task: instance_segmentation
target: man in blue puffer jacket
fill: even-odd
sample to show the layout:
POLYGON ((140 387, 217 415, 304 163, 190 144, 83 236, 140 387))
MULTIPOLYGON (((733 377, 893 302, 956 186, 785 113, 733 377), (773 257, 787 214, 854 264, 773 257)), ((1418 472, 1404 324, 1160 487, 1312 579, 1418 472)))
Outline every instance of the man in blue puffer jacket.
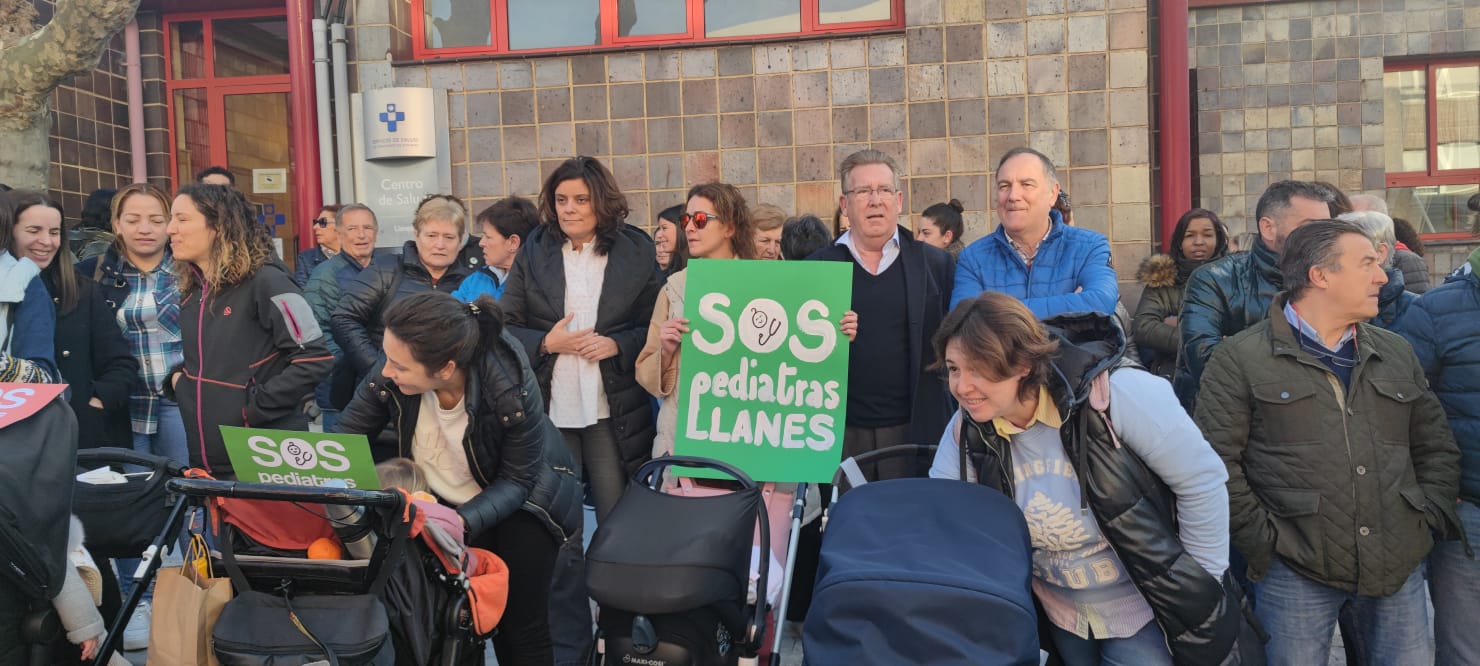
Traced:
POLYGON ((1119 296, 1108 240, 1097 232, 1067 225, 1054 207, 1060 188, 1054 166, 1049 158, 1032 148, 1020 147, 1008 151, 999 163, 996 174, 997 210, 1001 223, 993 233, 974 242, 959 254, 950 306, 990 290, 1005 293, 1023 301, 1040 320, 1067 312, 1114 313, 1119 296))
POLYGON ((1412 344, 1433 391, 1437 394, 1462 455, 1460 497, 1457 509, 1467 541, 1438 543, 1429 557, 1430 591, 1435 612, 1436 664, 1480 664, 1480 635, 1473 630, 1474 617, 1480 616, 1480 561, 1473 556, 1470 544, 1480 540, 1480 250, 1476 250, 1441 286, 1428 291, 1413 304, 1394 328, 1412 344))

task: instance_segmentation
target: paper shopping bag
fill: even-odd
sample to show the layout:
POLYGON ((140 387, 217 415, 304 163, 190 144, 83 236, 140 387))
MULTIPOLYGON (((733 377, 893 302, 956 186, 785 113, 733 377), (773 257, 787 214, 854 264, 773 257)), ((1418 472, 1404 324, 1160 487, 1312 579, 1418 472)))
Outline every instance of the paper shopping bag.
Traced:
POLYGON ((187 566, 160 569, 155 585, 147 660, 150 666, 220 666, 209 643, 213 628, 225 605, 234 596, 230 578, 215 578, 200 575, 187 561, 187 566))

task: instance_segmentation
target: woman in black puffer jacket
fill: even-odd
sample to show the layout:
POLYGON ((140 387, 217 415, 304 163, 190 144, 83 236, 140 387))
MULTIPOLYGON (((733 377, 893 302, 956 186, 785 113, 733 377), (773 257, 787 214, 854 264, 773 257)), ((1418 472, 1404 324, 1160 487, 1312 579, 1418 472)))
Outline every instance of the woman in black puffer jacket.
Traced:
POLYGON ((510 330, 523 344, 537 376, 552 422, 560 429, 578 466, 583 467, 591 483, 598 520, 605 517, 621 494, 630 475, 649 458, 655 434, 651 400, 634 376, 636 359, 643 346, 660 287, 654 245, 646 234, 624 222, 629 208, 611 173, 594 158, 578 157, 565 161, 546 179, 538 202, 543 223, 530 233, 512 267, 501 302, 510 330))
POLYGON ((415 240, 406 242, 400 255, 377 260, 345 288, 342 301, 334 310, 331 326, 335 341, 356 373, 356 384, 372 370, 379 356, 384 327, 382 316, 390 304, 408 295, 426 291, 452 292, 473 272, 474 262, 463 250, 466 239, 466 209, 461 201, 448 195, 431 195, 420 203, 413 220, 415 240))
MULTIPOLYGON (((449 295, 425 291, 399 300, 384 313, 384 366, 364 384, 339 418, 341 432, 375 434, 395 422, 400 456, 412 458, 438 500, 456 507, 465 524, 468 544, 497 553, 509 566, 510 586, 507 609, 494 640, 499 664, 552 664, 549 603, 558 549, 569 540, 581 541, 581 490, 559 432, 546 418, 535 377, 517 341, 504 329, 498 304, 486 295, 471 304, 462 304, 449 295)), ((580 617, 570 621, 590 624, 583 608, 580 617)))

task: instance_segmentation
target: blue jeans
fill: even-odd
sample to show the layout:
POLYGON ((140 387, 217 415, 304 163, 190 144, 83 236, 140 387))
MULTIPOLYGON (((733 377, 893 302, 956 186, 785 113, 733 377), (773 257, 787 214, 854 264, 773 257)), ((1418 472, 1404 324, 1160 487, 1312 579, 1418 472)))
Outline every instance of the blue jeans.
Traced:
POLYGON ((1051 636, 1053 643, 1064 663, 1069 666, 1156 666, 1172 664, 1172 659, 1162 631, 1153 620, 1148 623, 1134 635, 1126 638, 1082 638, 1051 624, 1051 636))
MULTIPOLYGON (((1466 555, 1463 542, 1452 541, 1437 543, 1429 558, 1430 592, 1435 614, 1436 665, 1440 666, 1480 664, 1480 632, 1476 631, 1476 618, 1480 618, 1480 560, 1466 555)), ((1457 508, 1459 517, 1472 549, 1480 545, 1480 506, 1470 502, 1461 501, 1457 508)))
POLYGON ((1265 579, 1255 583, 1257 599, 1254 611, 1271 637, 1265 649, 1270 666, 1287 665, 1327 664, 1334 625, 1343 607, 1350 606, 1359 636, 1358 644, 1365 653, 1363 662, 1375 664, 1428 664, 1434 661, 1429 639, 1428 622, 1422 567, 1416 567, 1399 591, 1388 597, 1363 596, 1322 585, 1296 572, 1276 556, 1265 579))
POLYGON ((154 434, 133 433, 133 448, 136 452, 165 457, 182 465, 188 465, 190 461, 185 429, 178 404, 160 397, 157 410, 158 428, 154 434))

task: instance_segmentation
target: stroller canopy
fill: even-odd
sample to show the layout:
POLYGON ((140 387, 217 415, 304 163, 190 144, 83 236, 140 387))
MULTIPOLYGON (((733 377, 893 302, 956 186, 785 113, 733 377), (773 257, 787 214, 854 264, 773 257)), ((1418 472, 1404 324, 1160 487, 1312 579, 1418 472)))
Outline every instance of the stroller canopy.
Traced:
POLYGON ((825 533, 812 605, 805 619, 803 637, 805 660, 817 664, 1039 664, 1037 617, 1029 586, 1031 545, 1022 513, 1013 501, 995 490, 966 482, 931 479, 901 479, 869 483, 847 493, 833 509, 825 533))

